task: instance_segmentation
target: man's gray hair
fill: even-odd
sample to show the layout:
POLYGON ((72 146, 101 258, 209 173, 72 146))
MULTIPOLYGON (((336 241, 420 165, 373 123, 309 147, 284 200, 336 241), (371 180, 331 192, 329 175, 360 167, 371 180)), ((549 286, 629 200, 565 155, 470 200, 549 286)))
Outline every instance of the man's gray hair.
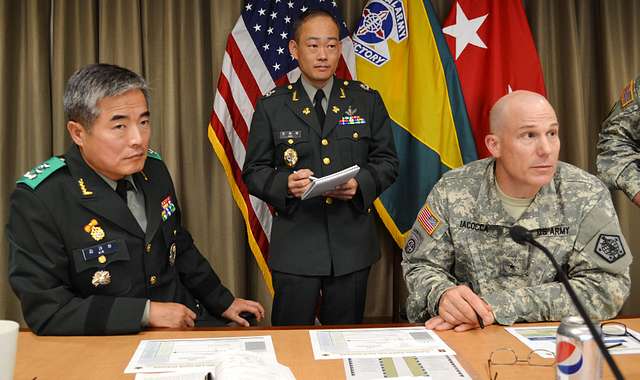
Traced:
POLYGON ((148 107, 150 99, 148 84, 143 77, 125 68, 108 64, 92 64, 78 69, 69 79, 64 95, 64 109, 67 121, 73 121, 82 124, 84 128, 89 129, 98 117, 100 113, 97 103, 105 97, 117 96, 131 90, 140 90, 144 94, 148 107))

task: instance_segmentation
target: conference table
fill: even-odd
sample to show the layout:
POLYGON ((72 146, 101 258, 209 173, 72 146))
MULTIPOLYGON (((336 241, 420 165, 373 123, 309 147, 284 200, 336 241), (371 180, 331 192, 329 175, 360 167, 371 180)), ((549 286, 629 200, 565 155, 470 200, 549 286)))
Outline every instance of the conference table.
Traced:
MULTIPOLYGON (((125 368, 141 340, 150 339, 176 339, 271 335, 278 361, 290 368, 297 379, 345 379, 342 360, 314 360, 308 327, 265 328, 251 327, 247 328, 225 328, 209 329, 197 328, 185 330, 167 329, 157 329, 142 332, 136 335, 110 336, 78 336, 74 337, 52 336, 38 336, 27 330, 22 330, 19 334, 15 373, 15 379, 41 380, 46 379, 133 379, 135 375, 123 373, 125 368)), ((437 333, 457 354, 458 360, 473 379, 489 379, 487 360, 491 352, 502 347, 512 348, 521 358, 526 358, 530 350, 501 326, 494 325, 462 333, 450 331, 437 333)), ((531 367, 524 364, 498 367, 499 379, 555 379, 555 367, 531 367)), ((626 379, 640 379, 640 355, 614 355, 626 379)), ((360 328, 399 327, 416 326, 408 324, 384 324, 386 325, 324 326, 317 328, 360 328)), ((640 318, 617 319, 630 328, 640 332, 640 318)), ((522 324, 514 326, 529 326, 558 325, 553 323, 522 324)), ((605 363, 605 380, 614 378, 605 363)))

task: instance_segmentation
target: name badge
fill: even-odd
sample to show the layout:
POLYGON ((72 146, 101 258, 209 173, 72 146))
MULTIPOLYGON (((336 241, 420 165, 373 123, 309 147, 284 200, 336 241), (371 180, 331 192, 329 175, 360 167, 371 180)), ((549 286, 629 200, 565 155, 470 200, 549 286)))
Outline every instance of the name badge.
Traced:
POLYGON ((118 252, 118 243, 115 241, 105 242, 105 243, 85 248, 81 250, 84 260, 87 261, 92 260, 100 256, 107 256, 114 253, 118 252))
POLYGON ((279 139, 297 138, 301 138, 302 132, 299 130, 295 130, 297 131, 279 131, 279 139))

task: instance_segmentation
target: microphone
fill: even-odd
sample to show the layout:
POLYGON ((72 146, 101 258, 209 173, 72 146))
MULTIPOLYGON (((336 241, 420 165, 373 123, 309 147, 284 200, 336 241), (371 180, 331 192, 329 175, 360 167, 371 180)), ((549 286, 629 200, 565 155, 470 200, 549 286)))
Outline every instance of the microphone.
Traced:
POLYGON ((601 335, 596 329, 570 283, 565 273, 555 259, 555 258, 547 248, 535 240, 532 233, 524 227, 517 225, 513 225, 509 230, 510 237, 517 243, 521 245, 528 243, 542 251, 552 263, 562 283, 583 320, 588 327, 600 351, 606 360, 614 375, 617 380, 624 380, 622 373, 612 358, 602 339, 601 335))

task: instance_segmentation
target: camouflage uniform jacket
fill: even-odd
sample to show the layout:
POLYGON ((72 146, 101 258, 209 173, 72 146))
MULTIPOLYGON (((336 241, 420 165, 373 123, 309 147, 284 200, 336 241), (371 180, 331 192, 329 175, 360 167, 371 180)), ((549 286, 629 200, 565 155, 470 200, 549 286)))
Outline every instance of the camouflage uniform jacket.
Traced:
POLYGON ((600 178, 611 187, 624 191, 627 196, 632 199, 640 190, 640 76, 635 80, 630 82, 623 90, 620 101, 616 103, 611 113, 604 122, 600 134, 598 145, 597 167, 600 178))
POLYGON ((630 292, 629 266, 632 260, 631 253, 621 233, 617 217, 608 190, 597 178, 569 164, 559 162, 553 180, 539 191, 532 203, 516 221, 505 210, 497 194, 494 172, 494 158, 474 162, 445 174, 432 190, 419 214, 403 252, 403 272, 410 293, 407 302, 407 311, 410 321, 423 321, 438 314, 439 299, 446 289, 465 284, 492 306, 497 324, 512 324, 519 321, 559 320, 564 316, 576 313, 568 295, 557 278, 553 266, 540 250, 517 244, 509 236, 509 227, 517 224, 532 230, 536 239, 550 250, 566 272, 572 284, 592 318, 603 319, 615 317, 630 292))

